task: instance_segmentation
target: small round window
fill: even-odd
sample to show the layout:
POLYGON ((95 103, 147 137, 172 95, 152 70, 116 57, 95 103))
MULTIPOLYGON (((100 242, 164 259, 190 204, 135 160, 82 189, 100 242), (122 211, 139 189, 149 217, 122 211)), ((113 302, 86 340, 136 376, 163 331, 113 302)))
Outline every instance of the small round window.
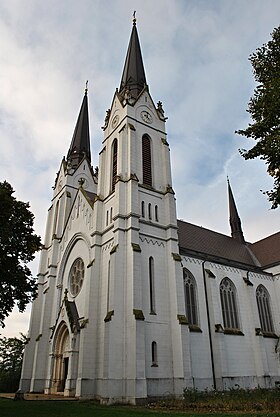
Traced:
POLYGON ((81 258, 77 258, 73 263, 70 270, 69 277, 70 291, 71 293, 74 297, 78 295, 81 289, 83 283, 84 277, 85 268, 84 267, 84 263, 82 259, 81 258))

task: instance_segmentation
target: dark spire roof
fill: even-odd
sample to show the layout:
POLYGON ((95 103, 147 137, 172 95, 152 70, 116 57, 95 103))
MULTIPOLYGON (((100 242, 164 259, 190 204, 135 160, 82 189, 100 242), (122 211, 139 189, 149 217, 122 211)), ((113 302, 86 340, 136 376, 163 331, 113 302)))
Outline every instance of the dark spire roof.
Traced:
POLYGON ((69 150, 67 156, 67 161, 71 163, 72 167, 75 168, 81 161, 85 156, 90 163, 91 159, 90 144, 89 125, 88 106, 87 92, 87 88, 86 88, 79 115, 77 121, 73 136, 69 150))
POLYGON ((119 92, 120 90, 121 95, 128 88, 132 97, 137 98, 139 94, 142 90, 146 84, 146 80, 143 62, 141 52, 139 40, 136 25, 136 19, 134 14, 132 31, 130 39, 123 72, 119 92))
POLYGON ((245 243, 245 241, 242 230, 240 217, 239 217, 235 202, 231 188, 230 183, 228 178, 228 187, 229 207, 229 213, 230 215, 229 220, 231 229, 231 233, 232 237, 238 240, 242 243, 245 243))

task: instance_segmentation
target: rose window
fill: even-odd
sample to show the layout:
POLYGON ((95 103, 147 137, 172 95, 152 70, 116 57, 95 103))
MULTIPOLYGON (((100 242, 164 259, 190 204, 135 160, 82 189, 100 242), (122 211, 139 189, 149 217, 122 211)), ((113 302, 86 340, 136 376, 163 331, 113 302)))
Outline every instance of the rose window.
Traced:
POLYGON ((78 295, 81 289, 83 283, 84 277, 84 270, 85 272, 84 264, 83 260, 81 258, 77 258, 73 263, 70 270, 69 277, 70 291, 71 293, 74 297, 78 295))

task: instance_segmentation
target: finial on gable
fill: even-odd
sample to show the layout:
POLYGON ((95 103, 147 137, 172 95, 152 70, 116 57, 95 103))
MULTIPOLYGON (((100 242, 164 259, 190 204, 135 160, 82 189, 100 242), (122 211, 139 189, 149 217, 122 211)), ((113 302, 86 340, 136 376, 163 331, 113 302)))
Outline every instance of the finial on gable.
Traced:
POLYGON ((85 84, 85 95, 87 95, 88 91, 88 79, 85 84))
POLYGON ((133 14, 133 26, 136 26, 136 11, 134 11, 133 14))

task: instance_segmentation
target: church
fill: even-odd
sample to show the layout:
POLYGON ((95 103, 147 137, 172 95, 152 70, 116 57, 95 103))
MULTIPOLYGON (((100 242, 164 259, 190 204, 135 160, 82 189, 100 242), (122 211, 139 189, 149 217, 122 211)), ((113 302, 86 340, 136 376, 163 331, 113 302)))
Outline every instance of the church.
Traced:
POLYGON ((48 213, 45 240, 41 255, 38 277, 38 295, 33 304, 27 345, 25 350, 20 387, 21 391, 98 399, 102 403, 137 403, 169 395, 181 397, 185 388, 226 390, 232 388, 276 387, 280 385, 280 305, 280 232, 253 243, 246 242, 230 184, 228 190, 231 237, 177 219, 175 194, 172 185, 170 150, 165 127, 167 119, 161 102, 155 103, 149 92, 136 25, 135 17, 119 88, 115 92, 103 126, 104 136, 99 156, 99 166, 93 170, 91 159, 87 89, 84 95, 67 156, 63 158, 55 180, 53 196, 48 213))

